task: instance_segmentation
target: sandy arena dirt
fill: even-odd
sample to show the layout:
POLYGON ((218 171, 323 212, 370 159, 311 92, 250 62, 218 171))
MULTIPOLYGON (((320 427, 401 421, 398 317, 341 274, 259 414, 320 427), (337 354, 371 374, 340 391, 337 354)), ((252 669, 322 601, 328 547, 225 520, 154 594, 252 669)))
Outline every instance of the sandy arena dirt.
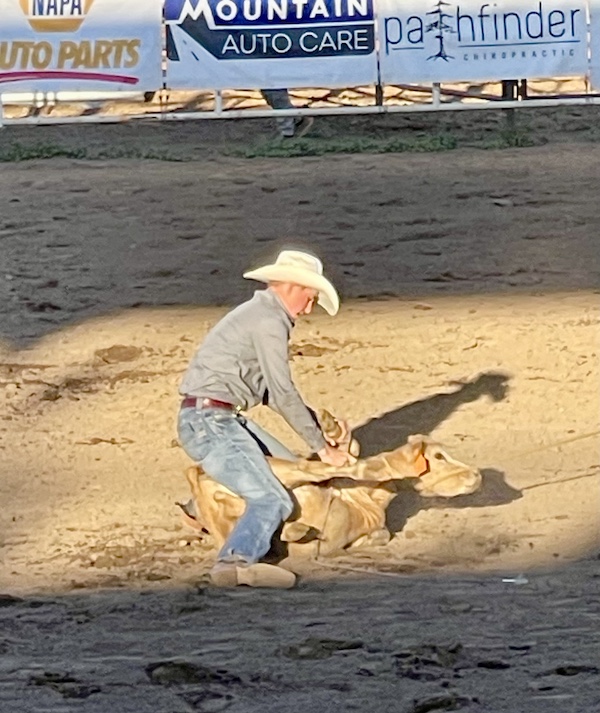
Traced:
MULTIPOLYGON (((187 162, 123 159, 89 161, 68 159, 0 164, 0 397, 3 401, 0 448, 0 712, 5 713, 151 713, 357 710, 408 713, 458 709, 486 713, 591 713, 600 709, 598 641, 600 561, 599 210, 600 146, 590 134, 596 112, 539 114, 540 146, 487 151, 472 147, 431 154, 342 155, 287 159, 244 159, 223 156, 220 147, 263 139, 272 129, 268 122, 5 129, 0 141, 164 147, 189 158, 187 162), (302 576, 291 591, 215 590, 205 576, 215 554, 210 536, 199 537, 183 525, 175 502, 189 497, 183 470, 190 463, 176 441, 179 380, 196 346, 222 313, 260 287, 241 278, 241 272, 270 259, 284 246, 307 247, 319 253, 344 302, 336 319, 319 312, 299 321, 292 338, 293 373, 307 402, 349 419, 366 455, 398 447, 412 433, 431 434, 457 458, 481 468, 484 487, 474 495, 433 503, 407 491, 389 506, 391 544, 318 562, 287 562, 302 576)), ((253 415, 302 455, 306 447, 276 415, 258 410, 253 415)), ((494 119, 475 115, 455 118, 461 136, 493 124, 494 119)), ((405 117, 385 130, 409 131, 405 117)), ((343 123, 322 119, 330 135, 343 123)))

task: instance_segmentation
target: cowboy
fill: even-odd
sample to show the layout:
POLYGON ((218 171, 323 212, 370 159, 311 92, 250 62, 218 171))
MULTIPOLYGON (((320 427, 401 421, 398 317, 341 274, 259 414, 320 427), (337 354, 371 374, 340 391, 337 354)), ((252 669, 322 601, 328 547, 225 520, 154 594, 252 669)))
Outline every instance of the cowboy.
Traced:
MULTIPOLYGON (((316 300, 332 317, 339 311, 339 297, 331 282, 324 277, 321 260, 311 254, 295 250, 282 250, 274 263, 245 273, 242 277, 266 283, 267 288, 255 292, 253 297, 230 312, 212 328, 193 357, 181 383, 180 392, 183 397, 178 422, 179 439, 186 453, 214 479, 245 500, 245 511, 219 553, 209 576, 216 586, 246 585, 287 588, 294 586, 295 574, 281 567, 260 561, 269 550, 274 532, 291 514, 293 506, 290 496, 269 467, 266 455, 295 461, 298 457, 243 413, 257 404, 265 404, 280 414, 326 464, 340 466, 353 461, 353 457, 325 438, 313 411, 305 404, 292 380, 288 354, 290 334, 296 318, 310 313, 316 300)), ((342 441, 347 434, 347 426, 342 422, 342 441)))

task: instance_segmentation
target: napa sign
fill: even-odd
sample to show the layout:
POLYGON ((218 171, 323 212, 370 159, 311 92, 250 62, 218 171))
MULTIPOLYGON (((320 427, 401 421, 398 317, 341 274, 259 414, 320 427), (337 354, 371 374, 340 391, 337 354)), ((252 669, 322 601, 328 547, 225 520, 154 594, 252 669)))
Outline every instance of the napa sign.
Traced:
POLYGON ((11 90, 59 91, 64 90, 94 90, 99 88, 153 90, 160 88, 162 83, 161 62, 161 24, 162 0, 127 0, 126 4, 118 0, 0 0, 0 89, 10 86, 11 90))
POLYGON ((19 0, 19 4, 33 30, 44 32, 70 32, 79 29, 95 0, 19 0))
POLYGON ((172 87, 253 88, 279 88, 285 86, 345 86, 376 81, 375 28, 373 0, 165 0, 165 17, 167 28, 167 82, 172 87))
POLYGON ((560 77, 586 74, 587 69, 587 36, 588 28, 585 3, 570 0, 501 0, 491 3, 472 0, 424 2, 420 0, 379 0, 378 6, 382 82, 411 82, 480 81, 506 79, 560 77))

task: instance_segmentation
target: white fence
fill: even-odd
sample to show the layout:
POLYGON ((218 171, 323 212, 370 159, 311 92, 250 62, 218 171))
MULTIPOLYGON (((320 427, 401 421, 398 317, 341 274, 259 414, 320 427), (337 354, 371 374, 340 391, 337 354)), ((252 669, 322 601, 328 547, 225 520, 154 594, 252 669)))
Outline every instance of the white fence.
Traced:
POLYGON ((274 114, 251 90, 290 88, 302 94, 290 109, 277 109, 278 116, 303 114, 380 113, 547 106, 600 103, 595 87, 600 86, 600 13, 595 0, 499 0, 492 4, 477 0, 226 0, 0 0, 0 124, 13 124, 127 120, 141 117, 168 120, 258 117, 274 114), (203 98, 200 102, 171 101, 182 92, 203 98), (128 103, 126 112, 114 110, 114 102, 128 103), (543 80, 559 82, 559 91, 552 91, 543 80), (340 102, 343 88, 351 88, 340 102), (72 110, 55 110, 71 104, 72 110))

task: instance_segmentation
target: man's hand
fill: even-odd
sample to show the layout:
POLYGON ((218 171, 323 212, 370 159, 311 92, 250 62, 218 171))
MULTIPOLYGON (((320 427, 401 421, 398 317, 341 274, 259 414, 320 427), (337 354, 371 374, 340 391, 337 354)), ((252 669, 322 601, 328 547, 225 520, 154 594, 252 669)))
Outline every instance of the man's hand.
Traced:
POLYGON ((322 462, 334 466, 343 466, 348 464, 352 464, 356 462, 356 458, 355 458, 347 452, 330 445, 326 443, 326 446, 320 450, 317 454, 322 462))

